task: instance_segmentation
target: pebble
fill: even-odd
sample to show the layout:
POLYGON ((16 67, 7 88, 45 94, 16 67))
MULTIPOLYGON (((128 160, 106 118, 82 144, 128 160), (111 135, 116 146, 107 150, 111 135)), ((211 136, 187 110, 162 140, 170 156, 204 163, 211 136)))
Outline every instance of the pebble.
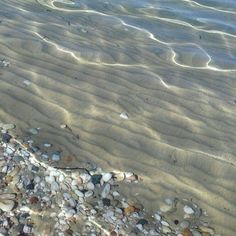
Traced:
POLYGON ((52 161, 60 161, 61 157, 59 153, 53 153, 52 156, 52 161))
POLYGON ((99 184, 100 184, 101 178, 102 180, 102 175, 98 174, 94 174, 96 175, 92 175, 91 180, 91 181, 94 185, 99 184))
POLYGON ((112 177, 112 174, 110 173, 106 173, 102 175, 102 179, 104 182, 108 182, 112 177))
POLYGON ((24 80, 23 83, 27 86, 28 86, 32 83, 28 80, 24 80))
POLYGON ((157 221, 161 221, 161 216, 157 213, 155 214, 154 215, 154 216, 157 221))
POLYGON ((16 203, 12 200, 5 199, 1 199, 0 204, 0 209, 5 212, 9 212, 14 208, 15 204, 16 203))
POLYGON ((48 143, 47 143, 42 144, 45 145, 43 146, 47 148, 52 147, 52 144, 48 143))
POLYGON ((146 219, 140 219, 137 223, 137 224, 141 224, 143 226, 149 223, 148 222, 146 219))
POLYGON ((110 184, 107 183, 104 187, 101 193, 102 198, 106 198, 109 193, 111 189, 111 188, 110 184))
POLYGON ((2 136, 2 141, 5 143, 9 143, 12 137, 12 136, 7 133, 3 133, 2 136))
POLYGON ((214 235, 215 232, 214 231, 212 228, 205 226, 201 226, 199 227, 202 232, 212 234, 210 235, 214 235))
POLYGON ((89 184, 88 182, 86 186, 88 190, 94 190, 95 189, 95 185, 91 182, 89 182, 89 184))
POLYGON ((183 236, 193 236, 192 232, 187 228, 183 230, 183 236))
POLYGON ((10 130, 15 128, 16 126, 13 124, 5 124, 1 127, 5 130, 10 130))
POLYGON ((180 223, 180 227, 184 229, 189 227, 190 225, 191 224, 187 221, 183 221, 180 223))
POLYGON ((127 113, 126 112, 122 112, 120 115, 120 118, 128 120, 126 119, 129 119, 129 117, 127 113))
POLYGON ((170 228, 167 226, 163 226, 162 228, 162 232, 165 234, 170 233, 172 232, 170 228))
POLYGON ((183 209, 186 214, 190 214, 188 215, 194 214, 194 210, 190 207, 191 206, 185 205, 183 209))
POLYGON ((161 204, 160 210, 164 213, 171 211, 173 209, 172 205, 163 204, 162 206, 161 204))
POLYGON ((91 177, 90 175, 86 173, 82 173, 80 176, 84 184, 85 183, 86 183, 90 181, 91 177))
POLYGON ((192 230, 192 235, 195 236, 201 236, 203 235, 199 232, 195 230, 192 230))
POLYGON ((37 128, 31 128, 29 131, 30 133, 34 135, 38 134, 38 132, 39 132, 37 128))
POLYGON ((54 191, 58 191, 59 190, 59 186, 57 182, 55 181, 54 180, 51 184, 51 190, 54 191))
POLYGON ((161 223, 162 225, 166 226, 170 226, 168 222, 162 220, 161 223))
POLYGON ((76 195, 82 198, 84 197, 84 193, 78 190, 76 190, 74 191, 76 195))

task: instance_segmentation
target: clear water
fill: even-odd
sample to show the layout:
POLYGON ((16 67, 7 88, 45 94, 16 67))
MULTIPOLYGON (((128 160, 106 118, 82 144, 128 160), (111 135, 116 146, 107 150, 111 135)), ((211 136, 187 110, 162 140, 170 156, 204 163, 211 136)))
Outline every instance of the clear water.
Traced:
POLYGON ((214 225, 222 235, 232 235, 235 230, 236 204, 235 192, 236 92, 236 1, 202 0, 120 0, 100 1, 42 0, 32 1, 0 0, 0 28, 0 56, 10 61, 10 67, 0 69, 0 120, 16 123, 20 134, 27 135, 28 128, 41 127, 40 135, 34 138, 37 144, 47 141, 54 144, 55 149, 63 149, 65 156, 72 155, 76 165, 89 160, 109 170, 123 170, 134 171, 143 177, 144 181, 130 191, 129 186, 123 186, 123 194, 127 196, 137 196, 149 210, 158 208, 160 201, 166 196, 192 197, 206 209, 214 225), (60 129, 60 125, 65 123, 72 128, 73 133, 60 129), (128 121, 119 117, 122 111, 128 114, 128 121), (23 80, 27 80, 32 83, 26 87, 23 80), (74 138, 78 134, 81 139, 74 138))

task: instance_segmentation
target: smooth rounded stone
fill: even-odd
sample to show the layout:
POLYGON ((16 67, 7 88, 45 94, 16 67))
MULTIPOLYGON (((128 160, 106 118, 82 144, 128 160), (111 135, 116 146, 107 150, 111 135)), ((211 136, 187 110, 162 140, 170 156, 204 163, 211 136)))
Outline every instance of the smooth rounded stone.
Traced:
POLYGON ((60 172, 56 170, 51 170, 50 172, 50 176, 53 176, 58 177, 60 174, 60 172))
POLYGON ((92 175, 91 180, 91 181, 94 185, 99 184, 100 184, 101 178, 102 180, 102 175, 100 174, 94 174, 96 175, 92 175))
POLYGON ((85 192, 84 197, 85 195, 85 198, 91 197, 93 195, 93 191, 89 190, 90 191, 85 192))
POLYGON ((164 204, 160 206, 160 208, 161 212, 165 213, 171 211, 173 209, 172 205, 164 204))
POLYGON ((34 181, 36 183, 40 183, 41 179, 39 176, 35 176, 34 181))
POLYGON ((64 129, 68 127, 66 124, 62 124, 61 123, 60 128, 64 129))
POLYGON ((120 115, 120 118, 128 120, 126 119, 129 119, 129 117, 127 113, 126 112, 122 112, 120 115))
POLYGON ((80 178, 82 179, 83 183, 86 183, 90 181, 91 177, 90 175, 86 173, 82 173, 81 175, 80 173, 80 178))
POLYGON ((170 233, 172 232, 170 228, 167 226, 163 226, 162 228, 162 232, 165 234, 170 233))
POLYGON ((76 211, 73 209, 68 210, 65 214, 65 217, 68 218, 72 217, 75 213, 76 215, 76 211))
POLYGON ((58 178, 59 183, 60 182, 63 182, 65 178, 63 174, 60 174, 58 178))
POLYGON ((192 230, 192 235, 195 236, 201 236, 203 235, 199 232, 195 230, 192 230))
POLYGON ((113 197, 119 197, 121 195, 116 191, 115 191, 112 193, 113 197))
POLYGON ((37 128, 31 128, 29 131, 30 133, 34 135, 38 134, 38 132, 39 132, 37 128))
POLYGON ((24 80, 23 83, 24 84, 27 86, 31 85, 31 81, 28 80, 24 80))
POLYGON ((54 191, 58 191, 60 187, 59 186, 57 182, 56 181, 52 181, 54 182, 51 182, 51 190, 54 191))
POLYGON ((64 194, 63 192, 63 197, 65 200, 69 200, 71 198, 71 194, 70 194, 66 192, 64 194))
POLYGON ((52 161, 60 161, 61 157, 59 153, 53 153, 51 159, 52 157, 52 161))
POLYGON ((46 160, 50 159, 49 158, 48 154, 44 153, 41 155, 42 159, 46 160))
POLYGON ((190 225, 191 224, 187 221, 183 221, 180 223, 180 227, 184 229, 189 227, 190 225))
POLYGON ((163 226, 169 226, 169 223, 165 221, 162 220, 161 223, 163 226))
POLYGON ((48 143, 44 143, 43 146, 47 148, 53 147, 52 146, 52 144, 48 143))
POLYGON ((108 208, 111 204, 111 200, 107 198, 103 198, 102 201, 102 202, 104 206, 108 206, 108 208))
POLYGON ((16 126, 13 124, 5 124, 1 127, 5 130, 10 130, 15 128, 16 126))
POLYGON ((9 168, 7 165, 3 167, 1 172, 6 173, 8 172, 8 168, 9 168))
POLYGON ((6 153, 10 155, 14 153, 15 151, 16 150, 10 147, 7 147, 5 151, 6 151, 6 153))
POLYGON ((68 201, 69 205, 72 207, 76 207, 76 201, 72 198, 71 197, 68 201))
POLYGON ((137 224, 136 227, 137 228, 141 231, 143 230, 143 225, 139 224, 137 224))
POLYGON ((89 182, 89 184, 88 182, 86 186, 88 190, 94 190, 95 186, 92 182, 89 182))
POLYGON ((82 198, 84 197, 84 193, 78 190, 76 190, 74 191, 76 195, 82 198))
POLYGON ((72 180, 71 185, 73 186, 77 186, 78 185, 78 181, 76 180, 72 180))
POLYGON ((137 223, 137 224, 141 224, 143 226, 149 223, 148 222, 146 219, 140 219, 137 223))
POLYGON ((45 180, 46 182, 51 183, 55 182, 55 177, 51 175, 47 176, 46 175, 45 180))
POLYGON ((0 200, 6 200, 4 199, 13 200, 16 198, 16 194, 12 193, 2 193, 4 194, 0 194, 0 200))
POLYGON ((3 133, 2 136, 2 141, 5 143, 9 143, 12 137, 11 135, 7 133, 3 133))
POLYGON ((94 209, 91 209, 90 211, 92 215, 94 215, 98 212, 94 209))
POLYGON ((32 227, 28 226, 29 225, 24 225, 23 230, 23 232, 26 234, 30 234, 32 230, 32 227))
POLYGON ((111 189, 111 188, 110 184, 107 183, 104 187, 101 193, 101 197, 104 198, 106 198, 109 193, 111 189))
POLYGON ((3 199, 0 201, 0 209, 5 212, 9 212, 14 208, 15 204, 15 202, 13 200, 3 199))
POLYGON ((157 213, 155 214, 154 215, 154 216, 157 221, 161 221, 161 216, 157 213))
POLYGON ((214 235, 214 230, 212 228, 205 226, 199 226, 199 228, 202 232, 207 233, 211 234, 209 235, 214 235))
POLYGON ((102 176, 102 180, 105 182, 107 182, 112 178, 112 174, 110 173, 104 173, 102 176))
POLYGON ((190 207, 191 206, 185 205, 183 209, 186 214, 190 214, 188 215, 194 214, 194 210, 190 207))

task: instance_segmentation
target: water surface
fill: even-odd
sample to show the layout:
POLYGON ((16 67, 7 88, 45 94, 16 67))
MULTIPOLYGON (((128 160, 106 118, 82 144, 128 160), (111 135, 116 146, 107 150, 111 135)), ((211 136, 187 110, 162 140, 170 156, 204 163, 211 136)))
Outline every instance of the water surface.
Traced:
POLYGON ((212 223, 221 235, 234 235, 236 211, 235 183, 236 173, 235 167, 236 115, 236 84, 235 80, 236 66, 236 2, 232 0, 227 1, 211 0, 135 0, 125 1, 121 0, 105 1, 38 0, 32 1, 0 0, 0 57, 10 62, 10 67, 0 67, 0 121, 17 124, 19 134, 26 135, 29 128, 41 127, 40 135, 34 137, 35 143, 52 142, 55 149, 62 149, 65 156, 69 154, 74 158, 73 163, 78 164, 89 160, 108 170, 119 170, 134 171, 143 177, 144 181, 130 190, 130 186, 123 186, 122 190, 125 197, 136 196, 151 211, 158 208, 161 200, 167 196, 178 196, 182 198, 192 198, 206 210, 212 223), (67 130, 60 129, 60 124, 66 124, 73 130, 73 134, 67 130), (119 117, 122 111, 128 114, 128 121, 119 117), (25 80, 30 81, 29 85, 24 84, 25 80))

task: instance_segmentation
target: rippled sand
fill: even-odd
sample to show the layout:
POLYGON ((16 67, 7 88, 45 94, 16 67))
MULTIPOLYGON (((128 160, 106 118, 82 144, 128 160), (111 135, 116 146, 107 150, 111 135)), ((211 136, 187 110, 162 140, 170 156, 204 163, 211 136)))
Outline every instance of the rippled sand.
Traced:
POLYGON ((236 83, 235 79, 236 67, 236 10, 236 3, 230 1, 231 7, 217 1, 213 4, 188 0, 178 1, 159 1, 153 5, 148 1, 112 1, 112 3, 97 1, 60 1, 41 0, 35 1, 10 0, 1 2, 0 15, 0 59, 5 59, 10 62, 9 67, 0 67, 0 121, 17 124, 19 134, 26 135, 31 127, 41 127, 40 135, 36 138, 35 143, 52 142, 55 148, 63 148, 65 156, 70 154, 74 159, 70 162, 77 165, 82 161, 91 161, 108 170, 120 170, 133 171, 143 177, 143 183, 131 187, 124 185, 122 189, 124 195, 128 197, 136 197, 150 210, 157 208, 165 196, 177 196, 181 198, 192 198, 207 211, 216 231, 224 235, 233 235, 236 230, 236 197, 235 190, 236 168, 235 150, 236 132, 236 83), (60 124, 67 124, 74 133, 60 129, 60 124), (129 117, 128 121, 119 117, 121 112, 126 112, 129 117))

